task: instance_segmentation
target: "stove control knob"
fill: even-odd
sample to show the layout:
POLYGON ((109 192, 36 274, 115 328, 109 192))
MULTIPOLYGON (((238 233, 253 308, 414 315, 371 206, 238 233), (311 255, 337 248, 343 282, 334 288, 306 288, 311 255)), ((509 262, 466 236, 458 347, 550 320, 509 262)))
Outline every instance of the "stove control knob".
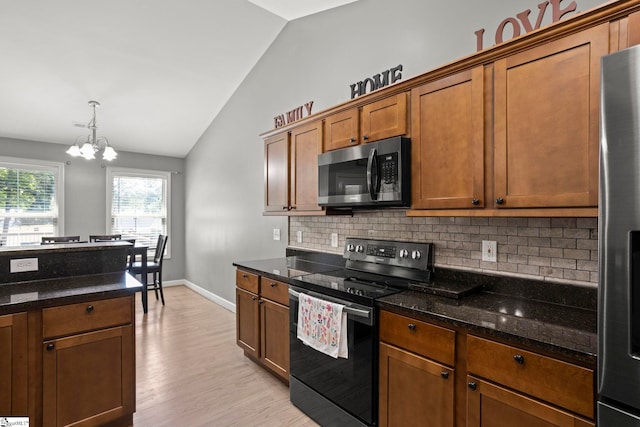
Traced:
POLYGON ((361 245, 357 245, 356 248, 356 252, 360 253, 364 252, 364 247, 361 245))
POLYGON ((403 249, 399 251, 400 258, 407 258, 409 257, 409 253, 407 249, 403 249))
POLYGON ((353 244, 348 244, 347 247, 347 251, 350 252, 354 252, 355 250, 355 245, 353 244))
POLYGON ((418 250, 413 250, 411 255, 413 260, 419 260, 421 257, 421 252, 418 250))

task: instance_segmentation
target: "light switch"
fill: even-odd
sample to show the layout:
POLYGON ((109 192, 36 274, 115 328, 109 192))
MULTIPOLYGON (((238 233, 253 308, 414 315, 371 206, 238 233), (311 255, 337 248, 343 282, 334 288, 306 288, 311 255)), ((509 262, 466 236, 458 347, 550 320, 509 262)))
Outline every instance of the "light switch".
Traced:
POLYGON ((280 229, 276 228, 274 228, 273 231, 273 240, 278 241, 280 240, 280 229))

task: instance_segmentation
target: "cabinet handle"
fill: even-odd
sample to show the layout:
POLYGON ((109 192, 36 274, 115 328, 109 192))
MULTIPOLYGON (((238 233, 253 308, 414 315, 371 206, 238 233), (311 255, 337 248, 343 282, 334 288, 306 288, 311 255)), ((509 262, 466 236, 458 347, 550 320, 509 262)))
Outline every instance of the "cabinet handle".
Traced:
POLYGON ((504 199, 499 197, 499 198, 496 199, 496 204, 500 205, 504 204, 504 199))
POLYGON ((365 135, 363 135, 363 140, 366 141, 370 138, 369 137, 365 135))
POLYGON ((53 343, 49 343, 48 345, 47 343, 46 349, 47 351, 51 351, 55 349, 55 345, 53 343))
POLYGON ((247 274, 242 274, 242 278, 246 278, 244 279, 248 278, 248 275, 247 274))
POLYGON ((288 206, 284 206, 283 205, 282 210, 287 210, 290 208, 288 206))
POLYGON ((518 363, 519 364, 524 364, 524 359, 523 355, 519 354, 517 354, 513 356, 514 361, 518 363))
POLYGON ((468 384, 468 388, 472 390, 476 390, 477 388, 477 384, 474 382, 469 382, 468 384))
POLYGON ((87 313, 89 313, 93 312, 94 308, 93 305, 88 305, 86 308, 87 313))
POLYGON ((416 330, 416 325, 412 323, 408 324, 408 326, 409 330, 414 331, 416 330))
POLYGON ((277 286, 277 283, 273 282, 271 282, 270 285, 272 288, 277 286))
POLYGON ((355 143, 356 141, 356 139, 354 138, 350 138, 350 143, 355 143))
POLYGON ((258 299, 258 297, 256 296, 252 296, 252 300, 254 301, 258 299))
POLYGON ((289 210, 290 208, 290 210, 294 210, 298 208, 295 206, 290 206, 289 210))
POLYGON ((261 298, 259 301, 258 299, 258 303, 259 305, 263 303, 264 302, 261 298))
POLYGON ((480 202, 479 199, 475 198, 473 199, 472 200, 472 205, 476 206, 479 205, 480 202))
POLYGON ((442 371, 441 373, 441 377, 444 379, 448 379, 449 375, 449 372, 446 371, 442 371))

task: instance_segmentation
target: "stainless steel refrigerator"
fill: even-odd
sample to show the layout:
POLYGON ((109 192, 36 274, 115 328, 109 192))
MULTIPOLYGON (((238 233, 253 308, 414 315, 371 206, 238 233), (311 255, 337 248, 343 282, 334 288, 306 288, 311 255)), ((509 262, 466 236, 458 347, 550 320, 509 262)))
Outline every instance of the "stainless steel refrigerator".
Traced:
POLYGON ((640 45, 603 57, 601 80, 600 140, 599 271, 598 324, 598 427, 615 427, 640 426, 640 45))

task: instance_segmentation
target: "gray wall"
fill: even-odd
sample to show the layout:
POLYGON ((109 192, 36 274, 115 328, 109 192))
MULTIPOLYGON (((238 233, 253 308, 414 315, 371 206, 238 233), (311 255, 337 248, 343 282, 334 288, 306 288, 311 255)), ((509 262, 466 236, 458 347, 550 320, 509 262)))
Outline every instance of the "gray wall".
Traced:
MULTIPOLYGON (((350 95, 349 85, 400 64, 404 66, 403 81, 477 51, 475 30, 486 28, 485 47, 492 45, 496 29, 503 19, 531 8, 531 22, 536 22, 539 1, 521 0, 450 1, 396 0, 392 6, 386 0, 362 0, 288 23, 281 33, 186 158, 186 236, 188 243, 186 261, 186 279, 230 301, 235 301, 233 261, 283 256, 288 240, 288 218, 262 216, 264 191, 263 143, 258 134, 273 129, 273 117, 313 100, 313 113, 348 100, 350 95), (282 239, 278 242, 272 240, 272 228, 281 228, 282 239)), ((605 2, 596 0, 576 0, 579 10, 583 11, 605 2)), ((552 10, 548 7, 544 24, 549 22, 552 10)), ((565 0, 560 6, 566 7, 572 2, 565 0)))
POLYGON ((171 195, 171 229, 168 233, 171 244, 171 258, 164 261, 163 280, 176 280, 185 278, 185 234, 184 159, 133 153, 119 151, 117 160, 110 162, 104 162, 100 159, 89 161, 82 159, 69 157, 65 152, 69 146, 48 143, 0 138, 0 156, 42 160, 67 163, 64 168, 64 195, 65 199, 64 212, 64 233, 70 235, 78 235, 87 240, 89 234, 98 234, 106 232, 106 170, 103 165, 132 168, 174 172, 171 177, 172 188, 171 195))

